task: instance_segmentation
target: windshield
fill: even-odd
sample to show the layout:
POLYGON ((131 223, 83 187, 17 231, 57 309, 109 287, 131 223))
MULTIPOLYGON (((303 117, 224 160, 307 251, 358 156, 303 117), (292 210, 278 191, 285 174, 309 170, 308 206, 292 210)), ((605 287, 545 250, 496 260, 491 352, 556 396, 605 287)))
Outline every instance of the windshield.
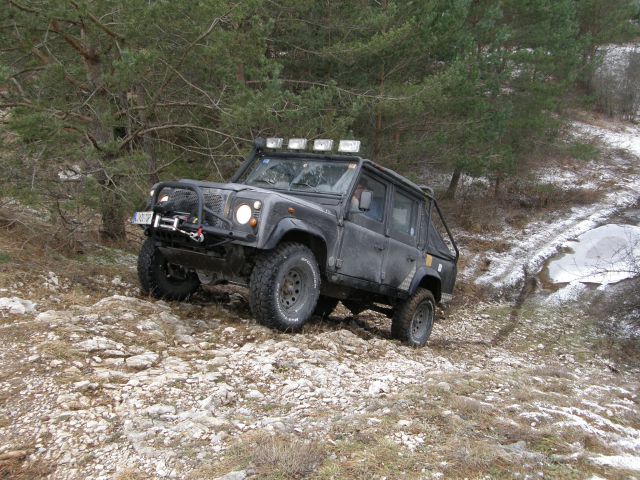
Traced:
POLYGON ((356 171, 357 162, 299 158, 274 158, 262 157, 253 164, 245 178, 243 183, 263 188, 302 192, 308 192, 332 194, 345 194, 351 182, 356 171))

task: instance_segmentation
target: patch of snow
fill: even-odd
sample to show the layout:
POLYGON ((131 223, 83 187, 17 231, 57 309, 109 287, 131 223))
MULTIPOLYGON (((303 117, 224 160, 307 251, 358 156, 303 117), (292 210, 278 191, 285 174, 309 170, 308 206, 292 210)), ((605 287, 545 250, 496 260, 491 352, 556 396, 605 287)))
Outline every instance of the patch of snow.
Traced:
POLYGON ((638 274, 635 259, 640 258, 640 226, 607 224, 586 232, 573 241, 565 243, 574 252, 565 254, 549 263, 549 278, 555 283, 579 282, 588 283, 615 283, 625 279, 634 277, 638 274))
POLYGON ((633 125, 627 125, 614 130, 580 122, 573 122, 574 135, 581 137, 595 138, 604 144, 610 147, 627 150, 635 155, 640 156, 640 127, 633 125))
POLYGON ((547 297, 546 303, 552 305, 560 305, 574 301, 579 298, 584 291, 587 288, 585 284, 578 281, 572 281, 567 285, 547 297))
POLYGON ((638 471, 640 471, 640 456, 622 455, 601 455, 590 457, 590 460, 597 464, 623 469, 638 471))
MULTIPOLYGON (((508 252, 491 252, 486 255, 490 261, 490 269, 475 279, 477 284, 493 287, 500 290, 516 286, 522 282, 526 271, 532 273, 538 272, 546 260, 555 254, 565 242, 599 226, 618 211, 629 207, 636 203, 640 189, 640 177, 636 175, 617 178, 617 187, 612 189, 598 204, 573 208, 568 216, 555 222, 549 223, 537 222, 528 226, 524 233, 524 237, 514 242, 514 246, 508 252)), ((624 149, 640 157, 640 127, 627 126, 617 131, 576 122, 572 125, 576 134, 591 138, 597 136, 606 146, 624 149)))

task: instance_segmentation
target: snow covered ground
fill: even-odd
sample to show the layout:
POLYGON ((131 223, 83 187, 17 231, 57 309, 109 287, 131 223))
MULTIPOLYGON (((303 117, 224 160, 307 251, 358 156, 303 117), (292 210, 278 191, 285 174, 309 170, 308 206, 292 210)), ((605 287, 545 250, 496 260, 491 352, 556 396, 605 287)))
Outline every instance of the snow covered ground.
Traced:
MULTIPOLYGON (((640 196, 640 175, 637 168, 638 158, 629 159, 614 155, 614 163, 598 164, 591 162, 590 169, 598 171, 597 176, 601 181, 614 182, 615 187, 607 187, 607 192, 602 200, 596 204, 572 208, 567 214, 553 219, 528 224, 522 231, 511 229, 505 238, 512 237, 510 249, 505 252, 488 252, 486 256, 490 264, 489 270, 475 278, 476 284, 490 287, 498 291, 518 286, 523 280, 526 272, 534 275, 540 271, 545 262, 569 242, 604 223, 615 214, 636 204, 640 196)), ((574 125, 575 136, 582 140, 598 140, 604 148, 624 150, 635 156, 640 156, 640 128, 632 125, 618 126, 596 126, 576 121, 574 125)), ((566 185, 568 178, 577 184, 577 173, 570 171, 556 177, 559 185, 566 185)), ((547 180, 552 180, 547 169, 543 174, 547 180)), ((475 271, 465 272, 468 277, 475 277, 475 271)))
POLYGON ((585 283, 593 283, 604 284, 615 283, 628 278, 632 278, 640 274, 640 227, 625 225, 607 224, 588 231, 562 246, 572 250, 549 262, 548 267, 549 279, 555 283, 567 283, 577 281, 585 283))

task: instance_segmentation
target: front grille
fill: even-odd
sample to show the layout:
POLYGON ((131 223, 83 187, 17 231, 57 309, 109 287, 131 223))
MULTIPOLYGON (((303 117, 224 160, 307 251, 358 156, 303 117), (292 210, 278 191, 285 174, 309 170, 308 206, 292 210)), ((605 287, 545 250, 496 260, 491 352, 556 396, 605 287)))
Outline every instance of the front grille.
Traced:
MULTIPOLYGON (((195 191, 187 189, 164 187, 158 195, 158 199, 162 199, 165 195, 169 197, 165 208, 174 213, 178 213, 189 214, 192 218, 193 223, 197 223, 196 218, 198 214, 198 197, 195 191)), ((202 188, 205 204, 205 206, 217 215, 223 216, 226 197, 221 190, 212 188, 202 188)), ((204 223, 216 227, 222 227, 224 222, 208 212, 205 212, 204 223)))

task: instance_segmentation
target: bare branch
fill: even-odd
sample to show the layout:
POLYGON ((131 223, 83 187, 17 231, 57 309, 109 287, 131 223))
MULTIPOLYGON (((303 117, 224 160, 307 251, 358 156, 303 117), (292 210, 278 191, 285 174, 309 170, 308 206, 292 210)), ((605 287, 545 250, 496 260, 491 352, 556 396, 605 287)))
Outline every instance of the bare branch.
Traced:
POLYGON ((23 5, 14 0, 9 0, 9 3, 20 10, 25 12, 38 14, 42 13, 40 11, 23 5))
MULTIPOLYGON (((123 41, 125 40, 123 36, 114 31, 100 21, 96 16, 89 12, 86 12, 87 17, 97 26, 106 33, 110 36, 118 40, 123 41)), ((79 6, 74 0, 70 0, 70 3, 79 11, 79 6)))
POLYGON ((253 140, 235 136, 213 129, 191 124, 166 124, 157 126, 144 128, 140 129, 124 138, 120 145, 121 150, 123 148, 134 139, 148 133, 158 131, 173 129, 185 129, 198 130, 213 133, 234 140, 238 140, 244 142, 250 142, 253 140))

